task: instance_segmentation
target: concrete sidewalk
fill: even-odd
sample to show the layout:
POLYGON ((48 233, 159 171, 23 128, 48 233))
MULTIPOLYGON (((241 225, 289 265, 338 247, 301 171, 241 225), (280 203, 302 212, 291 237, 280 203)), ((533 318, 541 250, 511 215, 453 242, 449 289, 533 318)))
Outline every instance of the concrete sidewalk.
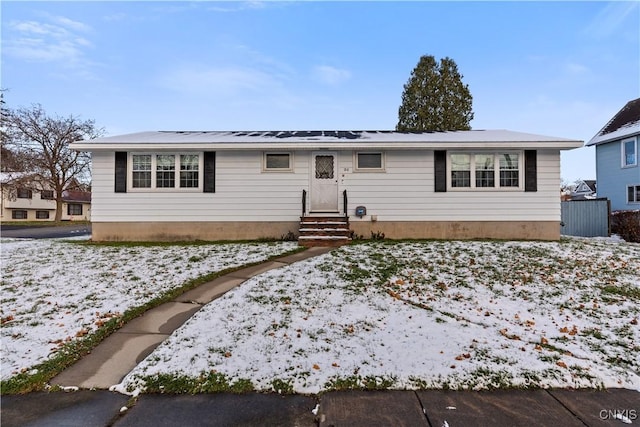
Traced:
POLYGON ((640 393, 631 390, 611 389, 606 391, 536 390, 502 390, 489 392, 427 391, 355 391, 331 392, 317 396, 262 394, 141 395, 133 406, 124 410, 129 397, 105 391, 89 391, 46 393, 33 393, 22 396, 2 396, 2 427, 33 426, 76 426, 80 427, 107 426, 302 426, 336 427, 405 426, 455 427, 460 426, 620 426, 639 423, 640 417, 640 393))

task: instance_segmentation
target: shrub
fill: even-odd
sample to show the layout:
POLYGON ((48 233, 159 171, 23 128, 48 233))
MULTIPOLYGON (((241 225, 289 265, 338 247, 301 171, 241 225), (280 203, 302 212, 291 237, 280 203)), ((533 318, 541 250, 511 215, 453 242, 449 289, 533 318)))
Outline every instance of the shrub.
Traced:
POLYGON ((628 242, 640 242, 640 211, 618 211, 611 214, 611 225, 612 233, 618 234, 621 237, 628 242))

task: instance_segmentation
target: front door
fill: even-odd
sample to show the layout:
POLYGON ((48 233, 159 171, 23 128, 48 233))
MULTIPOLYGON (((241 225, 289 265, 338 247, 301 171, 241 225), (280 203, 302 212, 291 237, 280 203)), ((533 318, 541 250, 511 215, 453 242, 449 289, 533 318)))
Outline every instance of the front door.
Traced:
POLYGON ((337 154, 334 152, 318 152, 312 153, 311 190, 310 212, 338 212, 338 199, 337 154))

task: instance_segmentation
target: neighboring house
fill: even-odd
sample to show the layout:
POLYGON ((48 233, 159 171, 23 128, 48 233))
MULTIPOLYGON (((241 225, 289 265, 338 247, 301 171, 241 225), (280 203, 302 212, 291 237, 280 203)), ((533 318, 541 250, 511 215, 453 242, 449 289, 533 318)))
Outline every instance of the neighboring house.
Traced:
POLYGON ((19 221, 47 221, 55 219, 56 204, 53 190, 35 189, 38 186, 30 185, 29 181, 23 178, 24 174, 17 172, 4 172, 0 174, 0 190, 1 194, 0 201, 1 205, 0 216, 2 222, 19 221))
POLYGON ((302 239, 343 239, 332 235, 332 230, 347 224, 351 232, 366 237, 379 232, 390 238, 438 238, 559 239, 560 235, 560 151, 583 146, 581 141, 500 130, 450 132, 330 131, 256 132, 189 131, 145 132, 76 142, 71 145, 74 149, 91 152, 93 165, 92 188, 92 237, 96 240, 237 240, 302 234, 302 239))
POLYGON ((628 102, 585 146, 596 146, 596 174, 598 186, 598 196, 608 198, 611 202, 611 211, 632 210, 640 210, 640 168, 639 164, 640 116, 640 98, 628 102))
POLYGON ((574 188, 570 194, 570 200, 579 200, 592 199, 596 197, 596 180, 577 180, 574 188))
POLYGON ((76 220, 87 221, 91 220, 91 192, 81 191, 72 191, 68 190, 63 192, 62 217, 60 218, 64 221, 68 220, 72 221, 76 220))
MULTIPOLYGON (((25 174, 2 172, 0 176, 0 187, 1 197, 0 218, 2 222, 21 221, 55 221, 56 205, 54 190, 39 189, 39 185, 21 177, 25 174)), ((62 220, 90 220, 91 193, 79 191, 64 191, 63 196, 63 205, 62 220)))

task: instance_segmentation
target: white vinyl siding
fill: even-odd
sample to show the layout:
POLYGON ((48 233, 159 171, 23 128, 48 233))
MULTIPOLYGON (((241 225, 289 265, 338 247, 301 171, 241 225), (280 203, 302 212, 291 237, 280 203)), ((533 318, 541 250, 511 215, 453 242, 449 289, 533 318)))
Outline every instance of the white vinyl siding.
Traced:
MULTIPOLYGON (((450 191, 438 193, 434 192, 434 158, 433 151, 386 151, 386 174, 346 174, 339 190, 347 189, 350 208, 350 221, 360 221, 353 213, 355 206, 361 205, 367 207, 367 215, 362 220, 369 221, 371 215, 377 215, 378 221, 554 221, 560 221, 560 199, 558 193, 560 178, 560 158, 558 150, 538 150, 537 161, 537 192, 507 191, 497 188, 478 191, 450 191)), ((340 161, 340 169, 344 167, 350 156, 342 155, 340 161)))
POLYGON ((299 219, 301 212, 302 189, 308 189, 309 180, 307 156, 291 156, 295 161, 293 173, 281 174, 262 174, 262 152, 234 152, 224 151, 216 153, 216 193, 208 193, 177 188, 170 191, 163 189, 152 191, 130 191, 123 193, 114 193, 114 172, 115 164, 113 152, 94 152, 92 156, 93 168, 92 182, 93 188, 92 210, 91 214, 93 222, 176 221, 273 221, 299 219))
MULTIPOLYGON (((384 157, 385 173, 356 173, 354 150, 338 150, 338 190, 341 198, 343 190, 348 191, 349 213, 352 221, 370 221, 370 215, 377 215, 379 221, 560 221, 560 158, 558 149, 537 150, 537 192, 532 192, 485 189, 481 191, 450 191, 439 193, 434 192, 434 155, 432 150, 386 150, 384 157), (355 218, 353 210, 360 205, 367 207, 367 215, 362 219, 355 218)), ((217 151, 216 156, 216 193, 207 193, 176 190, 172 192, 156 191, 114 193, 114 172, 115 164, 113 152, 93 152, 93 183, 92 220, 96 222, 176 221, 298 221, 301 214, 302 189, 309 192, 311 151, 292 151, 292 172, 283 174, 275 173, 263 174, 264 156, 262 151, 217 151)), ((342 212, 342 198, 338 207, 342 212)))

